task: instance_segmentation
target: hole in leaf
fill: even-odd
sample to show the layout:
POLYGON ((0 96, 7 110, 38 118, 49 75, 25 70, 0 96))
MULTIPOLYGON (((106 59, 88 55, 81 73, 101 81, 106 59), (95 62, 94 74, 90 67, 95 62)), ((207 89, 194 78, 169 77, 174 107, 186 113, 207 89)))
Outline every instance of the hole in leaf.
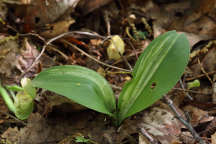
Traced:
POLYGON ((39 23, 40 19, 39 17, 35 17, 35 23, 39 23))
POLYGON ((153 82, 150 88, 153 89, 156 87, 156 82, 153 82))
POLYGON ((183 17, 183 13, 181 12, 176 12, 175 15, 177 17, 183 17))

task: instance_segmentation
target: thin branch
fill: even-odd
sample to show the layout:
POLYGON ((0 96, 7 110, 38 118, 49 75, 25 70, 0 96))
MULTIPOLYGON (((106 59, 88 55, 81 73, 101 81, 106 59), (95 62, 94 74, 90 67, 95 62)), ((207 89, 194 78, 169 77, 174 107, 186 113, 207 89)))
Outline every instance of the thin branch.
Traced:
POLYGON ((1 111, 0 112, 1 113, 5 115, 7 115, 7 116, 12 118, 18 122, 19 122, 26 126, 28 124, 23 121, 18 119, 14 116, 8 113, 1 111))
MULTIPOLYGON (((34 67, 37 63, 40 58, 43 54, 47 46, 51 44, 52 42, 64 37, 68 35, 72 35, 77 34, 84 35, 92 37, 96 38, 95 37, 103 39, 107 38, 105 37, 95 33, 86 32, 78 31, 71 31, 73 32, 69 32, 63 33, 53 38, 52 38, 46 42, 42 49, 40 53, 36 58, 29 68, 21 74, 20 78, 22 77, 34 67)), ((125 70, 125 69, 122 69, 117 67, 111 66, 113 68, 117 68, 117 69, 125 71, 125 70)), ((110 67, 110 65, 100 62, 99 63, 106 65, 108 67, 110 67)), ((98 61, 98 60, 92 57, 94 60, 98 61)), ((127 72, 128 71, 130 70, 126 70, 127 72)))
POLYGON ((108 11, 105 11, 104 14, 104 18, 106 25, 107 31, 107 35, 110 36, 111 34, 111 28, 109 16, 108 11))
POLYGON ((176 108, 173 104, 173 101, 170 99, 165 95, 164 98, 166 102, 169 106, 176 116, 176 117, 180 122, 186 126, 191 133, 195 139, 199 144, 207 144, 198 134, 194 129, 190 123, 189 123, 185 120, 183 118, 179 112, 178 112, 176 108))
MULTIPOLYGON (((191 100, 193 100, 193 97, 189 95, 189 93, 184 91, 184 93, 185 93, 187 97, 191 100)), ((185 90, 185 87, 181 78, 180 81, 179 81, 181 86, 183 90, 185 90)))
POLYGON ((152 144, 159 144, 159 142, 152 137, 144 128, 141 128, 140 131, 143 136, 148 139, 148 141, 152 144))
POLYGON ((84 51, 79 48, 73 44, 65 40, 62 41, 64 42, 72 47, 80 52, 86 56, 99 63, 100 64, 101 64, 110 68, 111 68, 123 71, 128 72, 132 72, 129 70, 125 69, 110 65, 100 61, 95 58, 84 51))
POLYGON ((208 95, 212 93, 210 93, 198 92, 193 90, 189 90, 180 88, 172 88, 175 90, 183 91, 197 94, 208 95))
POLYGON ((66 32, 68 33, 64 33, 53 38, 52 38, 46 42, 42 49, 40 53, 36 58, 29 68, 25 71, 22 73, 20 77, 22 77, 34 67, 37 63, 40 58, 43 54, 47 46, 51 44, 52 42, 57 40, 67 35, 74 34, 74 32, 66 32))

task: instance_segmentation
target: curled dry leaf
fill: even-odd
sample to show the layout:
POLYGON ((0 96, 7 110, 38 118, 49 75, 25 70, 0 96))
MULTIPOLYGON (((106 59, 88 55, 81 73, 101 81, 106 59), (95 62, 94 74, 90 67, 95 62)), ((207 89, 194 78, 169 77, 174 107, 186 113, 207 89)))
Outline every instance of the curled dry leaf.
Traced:
POLYGON ((22 72, 23 72, 30 67, 33 62, 37 56, 39 54, 37 48, 36 50, 36 46, 30 43, 27 38, 25 40, 24 38, 23 46, 23 50, 21 50, 21 54, 22 55, 18 56, 18 60, 16 64, 16 67, 22 72))

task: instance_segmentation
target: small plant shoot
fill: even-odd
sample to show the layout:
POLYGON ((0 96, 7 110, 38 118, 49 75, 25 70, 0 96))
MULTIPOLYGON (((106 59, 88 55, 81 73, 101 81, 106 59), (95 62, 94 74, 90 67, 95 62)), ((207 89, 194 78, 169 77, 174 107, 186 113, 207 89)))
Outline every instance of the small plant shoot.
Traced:
POLYGON ((14 85, 16 86, 6 86, 7 90, 0 84, 0 93, 9 109, 11 111, 16 115, 16 117, 22 120, 27 119, 32 112, 33 110, 33 101, 36 96, 36 90, 32 85, 31 80, 27 78, 23 78, 21 81, 21 87, 14 85), (15 96, 14 91, 18 93, 15 96), (10 93, 10 94, 6 91, 8 90, 10 93))
MULTIPOLYGON (((153 40, 140 56, 136 63, 132 73, 133 79, 126 83, 124 86, 117 103, 113 92, 108 82, 100 75, 94 71, 84 67, 73 65, 56 66, 45 70, 38 74, 32 81, 33 86, 51 91, 64 96, 79 104, 94 110, 108 115, 114 118, 117 124, 120 125, 124 119, 132 115, 145 109, 150 106, 158 100, 165 94, 175 85, 182 75, 187 64, 188 63, 190 50, 189 43, 185 35, 176 33, 176 31, 169 31, 153 40)), ((28 93, 30 95, 34 95, 33 89, 29 90, 28 91, 24 90, 24 93, 28 93)), ((3 96, 4 91, 0 92, 3 96)), ((8 102, 8 106, 12 102, 8 102)), ((13 110, 14 108, 12 106, 11 110, 13 110)))

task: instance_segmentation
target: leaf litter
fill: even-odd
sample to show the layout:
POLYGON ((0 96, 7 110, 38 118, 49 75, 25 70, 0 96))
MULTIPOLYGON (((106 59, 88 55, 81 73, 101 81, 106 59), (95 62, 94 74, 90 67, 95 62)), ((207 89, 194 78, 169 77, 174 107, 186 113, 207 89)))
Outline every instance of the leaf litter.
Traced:
MULTIPOLYGON (((71 64, 75 64, 85 66, 100 72, 112 85, 117 95, 130 74, 103 65, 97 62, 98 61, 124 69, 128 69, 134 66, 138 54, 143 51, 150 41, 159 35, 169 30, 175 29, 179 32, 184 32, 189 37, 191 48, 191 59, 189 64, 182 79, 184 88, 179 82, 175 87, 168 95, 170 99, 172 99, 177 110, 185 120, 194 127, 195 131, 208 143, 215 144, 215 117, 216 113, 215 108, 215 78, 216 69, 215 64, 215 43, 214 39, 216 35, 214 30, 216 26, 215 19, 215 0, 182 1, 156 0, 138 1, 140 0, 119 0, 115 1, 107 0, 94 0, 90 1, 86 0, 81 1, 77 0, 61 1, 49 0, 21 1, 15 1, 9 0, 0 2, 0 79, 3 84, 11 84, 18 83, 22 72, 25 76, 33 77, 43 69, 56 65, 71 64), (120 35, 125 43, 125 52, 123 55, 126 59, 122 58, 118 60, 110 60, 103 41, 111 35, 120 35), (78 31, 85 32, 85 34, 70 34, 55 41, 45 51, 31 70, 26 73, 25 72, 32 64, 47 41, 69 31, 78 31), (197 88, 187 89, 186 84, 196 79, 200 80, 201 86, 197 88), (91 56, 95 57, 95 60, 72 48, 63 40, 67 40, 91 56), (193 98, 192 100, 187 96, 189 95, 193 98), (152 32, 150 34, 149 27, 152 32)), ((13 118, 5 107, 1 108, 0 122, 1 122, 1 142, 27 144, 51 143, 55 144, 66 143, 75 143, 78 138, 84 138, 89 143, 160 143, 164 144, 185 143, 198 143, 185 126, 177 119, 175 115, 163 101, 159 101, 150 108, 127 119, 117 131, 110 119, 101 114, 85 109, 76 109, 74 103, 70 103, 67 99, 60 102, 60 96, 51 93, 39 90, 36 102, 35 111, 28 120, 26 126, 13 118), (51 97, 55 95, 56 99, 51 97)))

